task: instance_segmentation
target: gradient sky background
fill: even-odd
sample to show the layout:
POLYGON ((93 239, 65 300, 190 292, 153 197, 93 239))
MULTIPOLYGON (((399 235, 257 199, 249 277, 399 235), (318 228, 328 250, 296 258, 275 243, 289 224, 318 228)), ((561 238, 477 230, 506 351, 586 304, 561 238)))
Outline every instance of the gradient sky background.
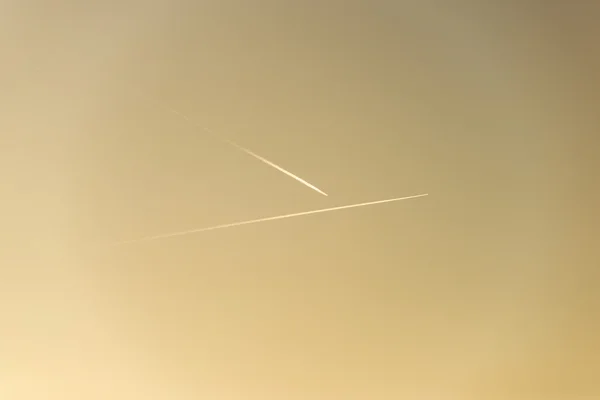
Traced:
POLYGON ((600 399, 600 299, 597 248, 600 197, 597 177, 600 9, 591 2, 363 1, 155 0, 151 1, 60 2, 6 1, 0 6, 1 89, 0 126, 0 398, 5 399, 261 399, 600 399), (212 225, 426 192, 431 196, 403 202, 247 226, 115 248, 104 247, 112 242, 212 225), (328 199, 199 130, 169 111, 169 107, 259 153, 330 193, 328 199))

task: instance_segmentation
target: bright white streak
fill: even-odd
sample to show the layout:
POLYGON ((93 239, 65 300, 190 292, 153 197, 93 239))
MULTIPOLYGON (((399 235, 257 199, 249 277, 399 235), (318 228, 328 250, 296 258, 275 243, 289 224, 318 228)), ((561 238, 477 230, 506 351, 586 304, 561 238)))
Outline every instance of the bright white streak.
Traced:
POLYGON ((139 239, 120 242, 116 245, 134 243, 154 240, 186 235, 215 230, 228 228, 264 222, 284 219, 321 213, 327 212, 361 207, 405 200, 427 196, 429 194, 421 194, 411 196, 354 204, 329 208, 315 210, 295 213, 244 221, 218 225, 209 227, 160 235, 139 239))
POLYGON ((169 107, 169 110, 181 117, 194 126, 205 131, 210 134, 220 139, 233 146, 239 150, 274 168, 299 182, 319 193, 325 196, 329 195, 315 186, 278 165, 260 156, 248 149, 225 137, 214 132, 206 127, 198 125, 187 116, 180 112, 169 107))

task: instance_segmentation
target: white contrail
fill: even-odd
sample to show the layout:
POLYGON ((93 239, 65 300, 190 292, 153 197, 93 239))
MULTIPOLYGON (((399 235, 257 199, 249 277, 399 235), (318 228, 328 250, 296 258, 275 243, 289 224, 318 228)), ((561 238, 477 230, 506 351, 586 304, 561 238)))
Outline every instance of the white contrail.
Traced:
POLYGON ((220 139, 233 146, 239 150, 274 168, 299 182, 321 194, 325 196, 329 195, 315 186, 278 165, 260 156, 248 149, 225 137, 216 133, 213 131, 192 121, 188 116, 176 110, 169 108, 170 111, 181 117, 194 126, 205 131, 210 134, 220 139))
POLYGON ((244 221, 218 225, 215 226, 184 231, 153 236, 139 239, 119 242, 115 245, 120 245, 167 238, 215 230, 252 224, 296 217, 314 214, 340 210, 360 207, 393 202, 427 196, 429 194, 421 194, 411 196, 354 204, 329 208, 315 210, 295 213, 244 221))

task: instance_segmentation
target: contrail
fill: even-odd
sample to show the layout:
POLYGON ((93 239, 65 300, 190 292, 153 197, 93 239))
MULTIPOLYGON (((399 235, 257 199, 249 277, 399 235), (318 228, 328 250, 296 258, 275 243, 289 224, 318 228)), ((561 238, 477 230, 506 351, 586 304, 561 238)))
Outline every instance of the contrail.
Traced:
POLYGON ((274 168, 299 182, 321 194, 325 196, 329 195, 315 186, 278 165, 260 156, 248 149, 225 137, 216 133, 213 131, 192 121, 188 116, 176 110, 169 107, 169 110, 181 117, 194 126, 205 131, 210 134, 233 146, 239 150, 274 168))
POLYGON ((128 244, 146 241, 150 241, 154 240, 186 235, 215 230, 228 228, 264 222, 284 219, 302 216, 327 212, 361 207, 379 204, 388 203, 427 196, 429 194, 421 194, 411 196, 354 204, 329 208, 315 210, 295 213, 244 221, 218 225, 209 227, 159 235, 138 239, 119 242, 114 245, 128 244))

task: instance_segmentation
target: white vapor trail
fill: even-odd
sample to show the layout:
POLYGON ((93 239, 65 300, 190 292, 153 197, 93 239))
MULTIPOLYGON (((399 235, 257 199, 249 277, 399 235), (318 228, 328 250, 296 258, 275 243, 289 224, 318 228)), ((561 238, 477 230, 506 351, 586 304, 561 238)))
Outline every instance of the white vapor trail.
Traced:
POLYGON ((169 108, 169 110, 181 117, 191 124, 224 141, 241 151, 274 168, 299 182, 319 193, 325 196, 329 195, 315 186, 278 165, 260 156, 248 149, 225 137, 221 135, 217 134, 213 131, 192 121, 188 116, 176 110, 169 108))
POLYGON ((270 217, 256 219, 213 226, 209 227, 190 230, 159 235, 132 240, 119 242, 115 245, 129 244, 146 241, 169 238, 171 237, 188 235, 203 232, 240 226, 290 218, 315 214, 333 211, 348 209, 393 202, 405 200, 427 196, 429 194, 421 194, 409 196, 361 203, 322 209, 288 214, 270 217))

